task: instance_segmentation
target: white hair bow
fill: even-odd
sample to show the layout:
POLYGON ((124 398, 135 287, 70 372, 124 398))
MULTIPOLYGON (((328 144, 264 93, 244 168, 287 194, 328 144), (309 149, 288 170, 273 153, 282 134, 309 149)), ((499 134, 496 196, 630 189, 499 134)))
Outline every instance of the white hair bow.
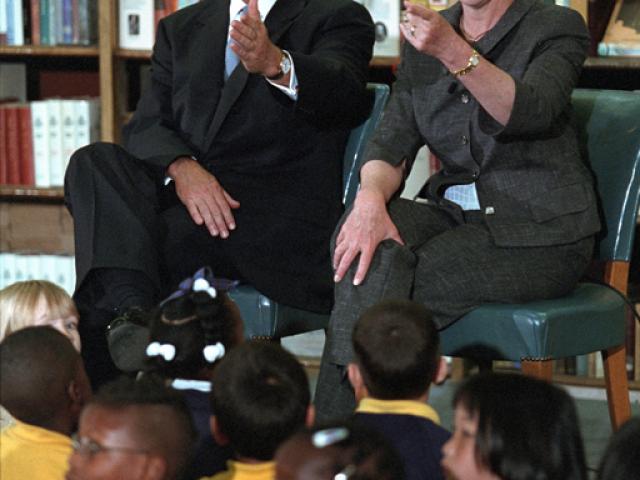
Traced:
POLYGON ((193 283, 192 287, 192 291, 203 291, 209 294, 210 298, 216 298, 217 294, 216 289, 212 286, 210 284, 205 278, 197 278, 193 283))
POLYGON ((215 343, 217 344, 211 345, 207 345, 203 350, 203 355, 208 363, 214 363, 217 359, 222 358, 225 354, 225 346, 220 342, 215 343))
POLYGON ((175 346, 171 344, 162 344, 156 341, 151 343, 147 346, 146 353, 148 357, 162 356, 166 362, 170 362, 175 358, 176 350, 175 346))

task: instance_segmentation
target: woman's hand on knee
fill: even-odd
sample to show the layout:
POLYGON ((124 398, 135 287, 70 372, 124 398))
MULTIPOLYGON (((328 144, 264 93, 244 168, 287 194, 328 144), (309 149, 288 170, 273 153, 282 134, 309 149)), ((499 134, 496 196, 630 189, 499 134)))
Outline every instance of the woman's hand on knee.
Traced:
POLYGON ((384 240, 391 239, 403 245, 405 245, 395 225, 392 221, 388 213, 384 196, 380 193, 373 190, 361 189, 356 198, 353 209, 342 226, 337 238, 333 259, 333 264, 335 271, 334 282, 340 282, 355 259, 359 256, 358 265, 353 281, 353 285, 359 285, 365 278, 378 245, 384 240))

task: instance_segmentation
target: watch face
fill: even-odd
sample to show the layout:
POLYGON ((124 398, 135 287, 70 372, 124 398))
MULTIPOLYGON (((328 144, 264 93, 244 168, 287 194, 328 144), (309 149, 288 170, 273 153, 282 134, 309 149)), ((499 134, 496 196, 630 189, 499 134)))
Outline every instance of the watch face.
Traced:
POLYGON ((282 73, 286 75, 290 71, 291 67, 291 62, 289 58, 285 53, 282 58, 280 66, 281 70, 282 73))

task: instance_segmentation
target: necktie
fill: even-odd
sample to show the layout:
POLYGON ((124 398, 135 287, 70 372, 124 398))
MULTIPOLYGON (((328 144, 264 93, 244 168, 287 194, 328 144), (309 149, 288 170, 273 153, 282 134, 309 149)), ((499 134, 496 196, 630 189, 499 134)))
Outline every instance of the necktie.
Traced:
MULTIPOLYGON (((237 56, 230 47, 232 43, 232 38, 231 40, 230 35, 227 39, 227 44, 225 54, 225 80, 227 80, 238 64, 239 60, 237 56)), ((246 4, 234 17, 231 21, 239 19, 247 10, 246 4)))

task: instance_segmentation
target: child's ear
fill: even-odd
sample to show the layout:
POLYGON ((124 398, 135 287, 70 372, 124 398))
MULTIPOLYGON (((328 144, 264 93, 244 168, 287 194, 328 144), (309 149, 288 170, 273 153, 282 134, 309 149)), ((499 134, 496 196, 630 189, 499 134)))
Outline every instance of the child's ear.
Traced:
POLYGON ((315 420, 315 408, 312 404, 308 406, 305 421, 305 426, 309 428, 313 427, 315 420))
POLYGON ((448 365, 446 359, 440 355, 437 369, 434 376, 433 383, 437 385, 443 384, 448 375, 448 365))
POLYGON ((355 394, 356 402, 358 402, 369 395, 369 393, 364 383, 361 372, 360 367, 355 363, 349 363, 347 369, 348 377, 351 384, 353 388, 355 394))
POLYGON ((210 416, 210 429, 213 437, 217 444, 221 446, 225 446, 229 443, 229 439, 220 428, 219 424, 215 415, 210 416))

